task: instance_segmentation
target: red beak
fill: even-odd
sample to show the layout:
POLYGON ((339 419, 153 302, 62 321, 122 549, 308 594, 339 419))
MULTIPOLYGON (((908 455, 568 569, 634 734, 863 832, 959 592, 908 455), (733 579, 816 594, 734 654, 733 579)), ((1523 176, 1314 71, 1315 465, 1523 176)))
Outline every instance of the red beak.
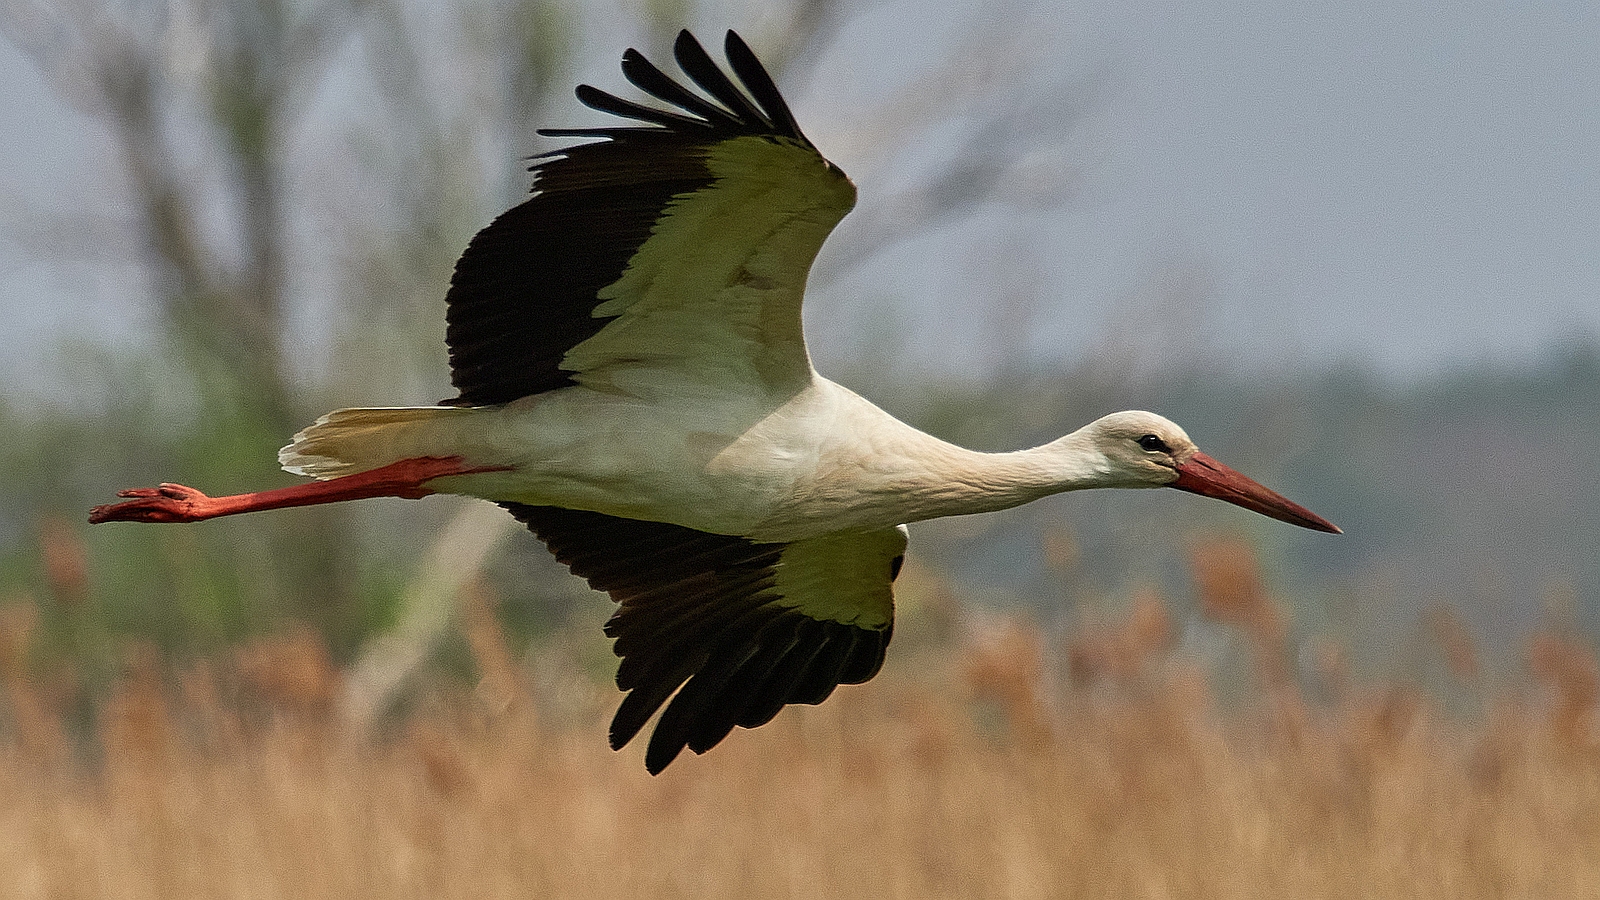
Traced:
POLYGON ((1169 486, 1201 495, 1226 501, 1284 522, 1328 533, 1343 533, 1338 527, 1247 477, 1200 452, 1196 452, 1176 469, 1180 475, 1169 486))

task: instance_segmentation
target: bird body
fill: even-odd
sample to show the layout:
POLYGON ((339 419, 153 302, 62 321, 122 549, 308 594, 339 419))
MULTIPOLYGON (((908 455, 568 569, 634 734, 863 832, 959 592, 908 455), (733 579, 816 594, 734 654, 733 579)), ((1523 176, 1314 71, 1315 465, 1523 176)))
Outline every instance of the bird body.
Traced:
POLYGON ((591 140, 539 158, 531 197, 475 235, 458 263, 447 298, 446 335, 457 396, 436 406, 337 410, 305 429, 279 455, 284 468, 318 481, 216 499, 180 484, 122 491, 123 502, 93 509, 90 521, 192 522, 236 513, 383 496, 467 495, 499 503, 543 540, 557 558, 620 604, 608 625, 624 698, 611 724, 611 744, 621 748, 660 710, 646 753, 646 768, 658 773, 685 748, 704 753, 735 727, 759 727, 790 703, 821 703, 837 685, 868 681, 881 665, 893 628, 892 584, 900 569, 910 521, 1004 509, 1059 492, 1088 488, 1169 486, 1218 498, 1303 527, 1336 532, 1334 525, 1202 454, 1179 426, 1151 412, 1115 412, 1041 447, 1000 454, 967 450, 912 428, 812 368, 800 315, 807 274, 826 237, 855 203, 855 187, 800 131, 778 90, 748 47, 730 31, 724 47, 738 86, 686 31, 674 46, 679 65, 704 95, 683 86, 630 49, 621 64, 629 81, 670 108, 642 105, 583 85, 580 102, 640 124, 541 132, 591 140))
POLYGON ((971 451, 912 428, 841 385, 813 373, 810 383, 781 403, 703 393, 663 396, 659 389, 637 396, 575 385, 501 406, 346 409, 325 416, 280 452, 280 462, 290 472, 327 479, 417 457, 458 457, 476 473, 432 479, 433 490, 502 502, 555 506, 654 521, 768 542, 802 540, 841 530, 870 528, 1008 508, 1054 493, 1092 487, 1161 486, 1162 481, 1131 482, 1094 445, 1116 423, 1123 431, 1166 434, 1181 447, 1189 439, 1176 425, 1151 413, 1120 413, 1036 449, 998 453, 971 451))

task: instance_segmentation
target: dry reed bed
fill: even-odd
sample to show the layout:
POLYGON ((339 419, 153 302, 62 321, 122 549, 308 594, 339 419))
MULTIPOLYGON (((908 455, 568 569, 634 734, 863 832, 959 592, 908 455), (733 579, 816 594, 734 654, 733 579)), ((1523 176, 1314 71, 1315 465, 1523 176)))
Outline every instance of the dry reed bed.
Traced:
MULTIPOLYGON (((1141 687, 1088 685, 1051 704, 996 674, 993 646, 938 679, 894 673, 813 709, 791 710, 763 730, 738 733, 706 757, 682 759, 657 779, 645 775, 636 748, 615 755, 603 747, 602 693, 580 723, 544 728, 521 699, 490 709, 473 696, 430 703, 380 738, 356 739, 315 707, 244 713, 217 699, 205 670, 171 681, 133 673, 101 707, 92 756, 46 717, 9 730, 0 754, 0 896, 128 898, 221 897, 747 897, 1600 897, 1600 747, 1576 740, 1558 715, 1507 705, 1472 731, 1447 723, 1405 693, 1315 711, 1288 692, 1240 717, 1215 712, 1199 680, 1173 665, 1141 687)), ((9 722, 18 726, 18 684, 11 682, 9 722)), ((1016 683, 1033 678, 1022 652, 1016 683)))
MULTIPOLYGON (((1325 701, 1307 702, 1289 671, 1286 618, 1241 545, 1196 546, 1197 609, 1247 646, 1260 696, 1239 708, 1219 710, 1202 675, 1173 653, 1174 625, 1158 597, 1138 597, 1124 620, 1080 627, 1068 647, 1048 648, 1039 630, 1015 624, 968 632, 957 642, 908 639, 876 682, 840 691, 822 707, 790 709, 762 730, 737 732, 707 756, 682 758, 656 779, 644 774, 639 747, 612 754, 602 737, 613 691, 552 661, 515 662, 481 595, 464 597, 464 629, 483 680, 472 693, 442 689, 374 735, 355 735, 332 710, 342 677, 315 639, 298 632, 241 648, 222 660, 171 673, 151 652, 136 653, 87 726, 68 726, 73 693, 29 664, 30 615, 24 606, 0 609, 0 898, 361 898, 636 897, 1091 898, 1600 897, 1600 669, 1589 646, 1552 632, 1529 643, 1529 667, 1541 690, 1518 701, 1487 701, 1477 722, 1450 721, 1414 692, 1352 688, 1335 647, 1310 654, 1325 701)), ((1460 624, 1441 612, 1430 626, 1458 678, 1477 680, 1475 653, 1460 624)))

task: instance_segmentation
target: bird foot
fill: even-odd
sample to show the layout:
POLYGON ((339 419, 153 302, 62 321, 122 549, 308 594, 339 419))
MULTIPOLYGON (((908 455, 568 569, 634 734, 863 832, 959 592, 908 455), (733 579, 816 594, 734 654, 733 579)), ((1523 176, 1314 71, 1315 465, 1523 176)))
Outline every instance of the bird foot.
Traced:
POLYGON ((116 496, 128 498, 125 502, 96 506, 90 511, 89 522, 95 524, 113 521, 170 522, 191 522, 209 518, 206 507, 213 499, 200 491, 180 484, 164 483, 158 487, 120 490, 116 496))
POLYGON ((460 457, 423 457, 401 460, 380 468, 330 479, 255 492, 213 498, 191 487, 166 482, 158 487, 122 490, 117 493, 125 502, 94 507, 88 520, 95 524, 113 521, 170 522, 192 522, 240 513, 380 497, 421 498, 436 492, 426 483, 440 477, 509 471, 507 466, 467 466, 460 457))

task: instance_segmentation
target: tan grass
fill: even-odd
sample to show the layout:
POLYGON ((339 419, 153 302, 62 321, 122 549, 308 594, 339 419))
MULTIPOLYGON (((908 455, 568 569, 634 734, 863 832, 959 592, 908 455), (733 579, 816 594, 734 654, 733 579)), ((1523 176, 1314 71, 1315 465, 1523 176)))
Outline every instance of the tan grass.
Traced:
MULTIPOLYGON (((0 612, 0 898, 421 898, 580 897, 1137 898, 1584 898, 1600 896, 1600 742, 1594 716, 1600 681, 1592 649, 1568 635, 1546 633, 1529 644, 1529 668, 1540 689, 1528 701, 1487 700, 1482 723, 1452 722, 1416 691, 1355 686, 1336 644, 1317 640, 1308 654, 1327 699, 1309 703, 1287 671, 1284 608, 1267 594, 1247 546, 1197 543, 1193 559, 1201 612, 1250 641, 1261 698, 1223 711, 1196 666, 1175 655, 1174 617, 1154 593, 1135 597, 1124 620, 1082 629, 1054 664, 1046 637, 1022 620, 966 629, 965 639, 925 628, 872 684, 842 689, 822 707, 789 709, 767 728, 735 734, 706 757, 681 759, 659 778, 645 775, 638 746, 612 754, 603 741, 614 692, 551 653, 527 664, 510 653, 486 593, 475 587, 460 599, 464 632, 482 676, 476 689, 437 688, 402 717, 370 732, 342 726, 335 698, 342 677, 310 632, 290 631, 174 673, 148 648, 130 647, 117 683, 84 729, 71 674, 44 677, 30 655, 37 619, 21 600, 0 612)), ((1432 623, 1445 649, 1469 658, 1459 628, 1432 623)))
POLYGON ((100 708, 96 753, 61 753, 59 743, 9 739, 0 750, 0 896, 137 898, 594 897, 1600 897, 1600 753, 1574 744, 1564 705, 1553 718, 1530 707, 1504 706, 1483 729, 1455 727, 1403 691, 1283 720, 1216 713, 1200 678, 1173 663, 1148 692, 1108 695, 1077 687, 1049 703, 1001 673, 1008 645, 1026 672, 1038 665, 1023 627, 1014 625, 951 666, 926 654, 815 709, 789 710, 766 729, 737 733, 707 757, 683 759, 657 779, 644 774, 636 747, 614 755, 602 743, 605 694, 595 690, 587 721, 556 729, 540 727, 525 704, 441 695, 379 739, 356 740, 312 704, 292 703, 266 715, 235 711, 207 667, 164 679, 148 653, 135 654, 116 692, 100 708), (998 729, 974 712, 987 691, 1026 720, 998 729))

